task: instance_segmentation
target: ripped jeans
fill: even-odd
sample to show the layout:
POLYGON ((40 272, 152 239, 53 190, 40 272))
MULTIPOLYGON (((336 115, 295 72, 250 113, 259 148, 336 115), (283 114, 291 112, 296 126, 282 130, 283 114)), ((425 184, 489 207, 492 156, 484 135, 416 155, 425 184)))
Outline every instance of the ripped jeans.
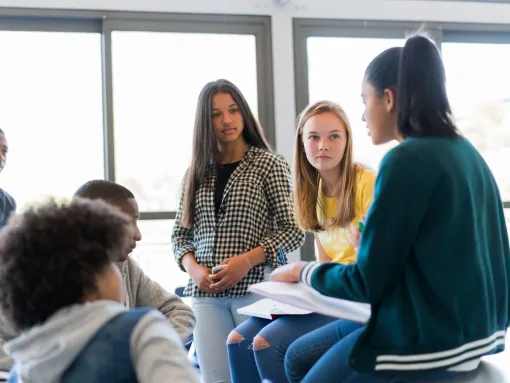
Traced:
POLYGON ((308 315, 284 316, 272 321, 265 319, 253 317, 241 324, 234 330, 238 335, 231 333, 227 343, 227 349, 233 383, 260 383, 262 379, 267 379, 273 383, 288 382, 285 372, 284 363, 287 349, 293 341, 310 332, 338 319, 316 314, 308 315))

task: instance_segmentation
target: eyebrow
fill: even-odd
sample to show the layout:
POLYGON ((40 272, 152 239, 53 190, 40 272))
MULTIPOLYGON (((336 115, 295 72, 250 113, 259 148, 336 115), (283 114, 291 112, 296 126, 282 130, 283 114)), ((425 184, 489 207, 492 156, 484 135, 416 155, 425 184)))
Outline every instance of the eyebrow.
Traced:
MULTIPOLYGON (((234 103, 228 106, 229 108, 233 107, 237 107, 237 105, 238 104, 234 103)), ((214 108, 211 110, 220 110, 218 108, 214 108)))
MULTIPOLYGON (((127 215, 130 216, 134 221, 138 221, 140 219, 140 215, 139 213, 137 214, 133 212, 133 213, 127 215)), ((127 214, 126 212, 125 214, 127 214)))
MULTIPOLYGON (((338 129, 335 129, 328 132, 329 133, 343 133, 342 131, 338 129)), ((313 131, 311 131, 306 134, 317 134, 317 132, 313 131)))

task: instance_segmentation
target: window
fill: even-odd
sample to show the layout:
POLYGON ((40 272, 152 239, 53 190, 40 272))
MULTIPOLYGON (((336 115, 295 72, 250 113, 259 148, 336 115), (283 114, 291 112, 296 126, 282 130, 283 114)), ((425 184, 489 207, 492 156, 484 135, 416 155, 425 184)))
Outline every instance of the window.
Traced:
POLYGON ((106 56, 106 67, 111 69, 111 89, 109 115, 112 127, 108 132, 111 143, 108 158, 109 176, 129 188, 136 195, 141 213, 140 229, 143 239, 132 254, 147 274, 170 292, 187 283, 188 275, 179 269, 172 254, 171 238, 182 179, 190 161, 195 112, 199 93, 206 83, 221 78, 228 79, 238 86, 265 129, 269 140, 274 143, 274 132, 272 124, 272 86, 269 26, 269 19, 265 17, 240 17, 181 15, 172 20, 110 20, 105 22, 105 33, 112 38, 105 43, 111 54, 106 56))
POLYGON ((148 276, 159 284, 168 291, 173 293, 176 287, 186 286, 189 276, 178 268, 172 253, 172 246, 170 241, 174 220, 145 220, 139 222, 139 228, 142 234, 142 240, 138 243, 137 248, 133 251, 132 256, 148 276))
POLYGON ((309 96, 309 102, 325 99, 334 101, 344 108, 352 125, 354 154, 355 160, 372 168, 377 169, 382 158, 387 151, 397 144, 393 142, 375 147, 367 133, 366 125, 361 119, 364 107, 361 101, 361 93, 362 81, 366 67, 377 54, 390 47, 403 45, 404 39, 324 37, 309 37, 307 42, 309 96))
POLYGON ((508 44, 444 42, 441 47, 446 71, 448 91, 453 110, 459 127, 463 133, 481 153, 490 167, 498 183, 503 200, 510 201, 510 173, 508 169, 508 160, 510 156, 510 72, 507 67, 510 60, 510 38, 508 44))
POLYGON ((184 174, 189 164, 196 105, 200 90, 207 82, 221 78, 226 78, 238 86, 245 96, 254 113, 258 114, 256 40, 254 35, 144 32, 114 31, 112 37, 113 84, 115 127, 115 150, 116 180, 131 189, 138 197, 141 210, 145 212, 154 211, 174 211, 177 205, 179 188, 184 174), (225 57, 225 46, 230 53, 225 57))
POLYGON ((106 178, 125 185, 136 195, 141 212, 140 227, 143 239, 132 254, 147 274, 169 291, 186 284, 188 277, 176 266, 170 243, 180 184, 189 161, 195 109, 199 91, 209 81, 224 77, 233 82, 241 89, 265 130, 270 143, 274 145, 274 124, 270 17, 247 16, 143 13, 127 12, 10 9, 0 12, 0 43, 3 59, 0 63, 1 103, 0 126, 6 133, 9 144, 9 156, 5 172, 1 175, 2 187, 16 198, 19 208, 45 197, 70 198, 75 190, 86 181, 97 178, 106 178))
MULTIPOLYGON (((403 29, 375 30, 367 29, 367 22, 337 22, 330 20, 324 21, 301 19, 295 19, 294 23, 296 83, 296 103, 298 114, 309 103, 324 99, 336 102, 345 110, 352 128, 354 155, 355 160, 377 171, 381 160, 388 150, 398 143, 392 142, 374 147, 365 124, 361 119, 364 108, 361 98, 362 82, 366 67, 377 54, 390 47, 403 45, 405 33, 403 29)), ((301 259, 313 261, 318 253, 314 241, 313 235, 308 234, 304 245, 301 249, 301 259)))
POLYGON ((43 32, 34 31, 0 31, 0 44, 3 58, 0 62, 0 102, 2 109, 0 116, 0 125, 5 132, 9 143, 8 161, 4 172, 1 176, 2 187, 15 198, 20 209, 27 204, 47 196, 69 198, 78 187, 87 180, 104 177, 101 64, 101 35, 96 33, 43 32))
MULTIPOLYGON (((354 156, 355 161, 359 162, 373 169, 377 170, 385 153, 398 143, 392 142, 382 145, 374 146, 367 132, 366 123, 361 120, 364 107, 361 98, 362 81, 366 67, 377 54, 390 47, 403 45, 404 39, 384 38, 326 37, 308 37, 307 42, 308 76, 308 84, 309 102, 325 99, 337 102, 346 112, 352 128, 354 156)), ((308 235, 301 254, 308 259, 318 257, 318 250, 312 235, 308 235), (313 253, 309 252, 313 249, 313 253)))
MULTIPOLYGON (((510 174, 506 165, 510 156, 510 73, 507 68, 510 61, 510 29, 504 26, 447 24, 428 23, 427 29, 441 47, 446 70, 448 90, 454 113, 460 129, 473 143, 485 158, 497 180, 509 217, 510 205, 510 174)), ((361 118, 363 107, 359 97, 363 75, 367 65, 377 54, 392 46, 402 46, 408 33, 420 29, 422 25, 408 22, 390 22, 363 20, 324 20, 295 18, 294 23, 296 103, 298 113, 309 103, 321 99, 330 99, 340 104, 346 111, 353 129, 355 159, 377 170, 383 155, 397 143, 373 146, 361 118)), ((316 253, 312 235, 308 235, 305 244, 301 250, 302 259, 311 261, 316 253)))

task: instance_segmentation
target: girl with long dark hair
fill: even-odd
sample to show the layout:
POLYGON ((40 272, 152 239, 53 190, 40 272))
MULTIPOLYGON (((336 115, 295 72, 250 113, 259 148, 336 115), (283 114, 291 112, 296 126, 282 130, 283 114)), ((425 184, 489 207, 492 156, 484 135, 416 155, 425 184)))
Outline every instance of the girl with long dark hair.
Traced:
POLYGON ((194 333, 195 345, 204 383, 231 381, 226 346, 228 334, 247 317, 237 314, 237 308, 249 305, 259 299, 246 291, 251 284, 263 281, 266 266, 273 269, 282 264, 280 249, 285 254, 299 248, 304 241, 304 233, 298 228, 294 215, 290 167, 282 157, 272 151, 264 136, 263 132, 239 89, 227 80, 219 80, 206 84, 199 97, 195 122, 191 165, 186 175, 172 237, 174 255, 180 267, 191 276, 184 295, 193 296, 192 305, 197 321, 194 333), (214 266, 226 266, 220 271, 213 273, 214 266))

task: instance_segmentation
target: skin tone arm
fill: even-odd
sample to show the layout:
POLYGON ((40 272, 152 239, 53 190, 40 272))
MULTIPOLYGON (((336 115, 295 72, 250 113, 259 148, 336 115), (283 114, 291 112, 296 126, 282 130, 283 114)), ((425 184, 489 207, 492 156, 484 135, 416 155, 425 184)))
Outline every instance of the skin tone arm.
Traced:
POLYGON ((228 266, 216 274, 212 275, 208 277, 216 282, 209 287, 215 290, 216 293, 235 286, 241 279, 245 277, 251 268, 266 261, 266 257, 262 248, 260 246, 242 255, 237 256, 224 260, 220 265, 226 265, 228 266))
POLYGON ((193 253, 190 252, 185 254, 182 258, 182 264, 187 273, 188 273, 196 285, 203 291, 209 294, 214 294, 218 292, 210 287, 214 282, 209 276, 212 272, 210 269, 197 263, 193 253))
POLYGON ((319 255, 319 262, 331 262, 331 259, 327 254, 321 244, 317 234, 314 234, 315 241, 318 249, 319 255))
POLYGON ((271 273, 270 279, 271 281, 284 282, 296 283, 300 281, 300 275, 302 270, 307 263, 303 261, 300 261, 280 267, 271 273))
MULTIPOLYGON (((306 262, 299 261, 288 265, 283 266, 272 272, 270 277, 272 281, 287 282, 299 282, 300 278, 300 274, 303 268, 306 264, 306 262)), ((351 241, 356 248, 359 246, 359 242, 361 234, 357 228, 355 232, 351 237, 351 241)), ((320 242, 318 242, 319 252, 319 261, 322 262, 321 257, 321 251, 320 242)), ((366 217, 362 217, 362 221, 364 221, 366 217)))

